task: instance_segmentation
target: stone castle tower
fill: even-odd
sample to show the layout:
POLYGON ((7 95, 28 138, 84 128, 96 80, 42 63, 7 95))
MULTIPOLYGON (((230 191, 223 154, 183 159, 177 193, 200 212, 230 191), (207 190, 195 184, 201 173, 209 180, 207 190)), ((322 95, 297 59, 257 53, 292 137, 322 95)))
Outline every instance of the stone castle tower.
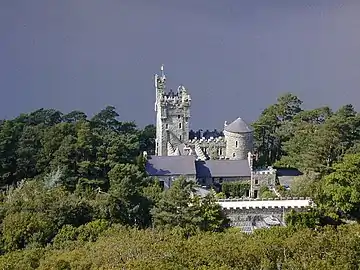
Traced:
POLYGON ((252 152, 253 144, 253 131, 240 117, 228 125, 225 121, 224 128, 224 135, 226 143, 226 157, 230 159, 248 159, 248 152, 252 152))
POLYGON ((166 78, 163 66, 161 68, 161 75, 155 75, 155 79, 156 99, 155 103, 156 119, 156 144, 155 155, 160 156, 187 155, 195 155, 198 160, 215 159, 222 159, 239 160, 248 159, 248 154, 253 150, 253 130, 248 126, 244 120, 238 118, 228 125, 225 121, 224 128, 224 136, 215 138, 211 137, 209 139, 201 138, 195 138, 189 141, 189 134, 190 130, 189 126, 191 98, 184 86, 179 86, 176 92, 166 90, 166 78))
POLYGON ((156 118, 156 155, 161 156, 166 156, 171 150, 175 149, 180 145, 189 141, 189 126, 190 110, 191 98, 184 86, 179 86, 176 93, 171 90, 167 93, 166 88, 166 77, 164 73, 164 68, 162 65, 161 70, 161 75, 155 75, 156 100, 155 104, 156 118))

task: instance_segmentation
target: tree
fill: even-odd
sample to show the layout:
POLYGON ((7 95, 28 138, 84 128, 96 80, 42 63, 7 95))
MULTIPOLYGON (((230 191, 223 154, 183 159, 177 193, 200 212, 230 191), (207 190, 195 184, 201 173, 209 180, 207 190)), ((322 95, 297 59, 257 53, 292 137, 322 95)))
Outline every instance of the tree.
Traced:
POLYGON ((54 186, 44 185, 46 183, 36 180, 30 181, 22 181, 17 188, 10 189, 7 193, 3 204, 1 233, 2 233, 5 249, 6 251, 20 249, 31 246, 36 247, 40 247, 50 243, 52 239, 60 228, 65 224, 69 224, 77 226, 87 223, 91 220, 92 212, 91 206, 87 203, 69 193, 61 186, 54 186))
POLYGON ((143 195, 143 190, 147 185, 147 180, 144 174, 136 165, 128 164, 116 164, 109 173, 110 187, 109 191, 112 208, 111 212, 112 218, 115 221, 125 224, 133 225, 141 227, 146 227, 151 223, 150 212, 151 201, 143 195))
POLYGON ((258 120, 254 123, 253 123, 255 139, 256 143, 255 143, 259 156, 259 165, 271 165, 276 161, 280 159, 283 154, 282 147, 281 149, 282 144, 290 139, 292 134, 291 131, 291 122, 302 110, 301 106, 302 102, 298 97, 290 93, 286 93, 278 98, 276 104, 270 106, 264 110, 258 120))
POLYGON ((211 193, 211 194, 203 198, 197 195, 194 182, 186 180, 184 177, 180 177, 179 179, 175 180, 169 190, 165 191, 162 198, 159 201, 152 212, 155 226, 162 228, 178 228, 186 235, 194 234, 197 230, 204 231, 221 231, 228 226, 228 220, 222 212, 220 205, 216 203, 215 195, 211 193))
POLYGON ((333 163, 341 159, 345 153, 354 152, 360 135, 359 128, 359 118, 351 105, 345 105, 333 114, 328 107, 320 108, 308 111, 303 111, 294 117, 292 124, 293 135, 288 141, 284 142, 283 147, 284 154, 281 159, 275 166, 282 166, 295 167, 307 171, 315 171, 323 174, 327 174, 333 163))
POLYGON ((323 189, 324 197, 322 200, 323 207, 325 206, 327 210, 333 211, 341 216, 353 218, 359 218, 360 208, 360 154, 345 155, 343 161, 335 164, 332 168, 333 172, 323 178, 323 189))
POLYGON ((16 174, 17 167, 16 166, 16 144, 19 136, 19 132, 15 124, 11 121, 4 121, 1 126, 0 133, 0 174, 1 186, 9 185, 17 181, 16 174))
POLYGON ((195 183, 191 181, 187 181, 184 177, 180 177, 180 178, 174 181, 169 189, 165 192, 155 208, 152 211, 154 221, 154 225, 157 227, 169 228, 180 227, 186 229, 190 232, 196 230, 196 225, 200 222, 199 213, 199 209, 192 204, 193 200, 191 196, 195 191, 195 183))
POLYGON ((92 122, 93 127, 100 129, 102 131, 108 130, 112 130, 114 131, 118 130, 120 126, 120 122, 116 119, 119 115, 116 111, 114 106, 107 106, 106 108, 102 110, 91 119, 91 124, 92 122))
POLYGON ((156 127, 153 125, 146 125, 144 129, 140 131, 139 139, 140 143, 140 150, 141 152, 145 151, 150 155, 154 155, 155 153, 155 143, 156 131, 156 127))
POLYGON ((313 172, 308 172, 303 175, 294 177, 293 183, 291 185, 290 195, 294 197, 306 197, 317 198, 319 195, 319 187, 320 181, 319 176, 320 175, 313 172))
POLYGON ((68 123, 72 123, 76 122, 85 121, 87 119, 87 115, 84 113, 80 111, 77 111, 75 110, 63 116, 63 121, 68 123))
POLYGON ((262 186, 260 189, 259 196, 260 194, 260 198, 267 199, 271 198, 275 198, 277 197, 275 193, 272 191, 266 186, 262 186))
POLYGON ((245 197, 247 193, 250 189, 250 185, 249 181, 237 181, 233 182, 223 182, 221 187, 222 191, 226 196, 227 197, 238 198, 245 197))

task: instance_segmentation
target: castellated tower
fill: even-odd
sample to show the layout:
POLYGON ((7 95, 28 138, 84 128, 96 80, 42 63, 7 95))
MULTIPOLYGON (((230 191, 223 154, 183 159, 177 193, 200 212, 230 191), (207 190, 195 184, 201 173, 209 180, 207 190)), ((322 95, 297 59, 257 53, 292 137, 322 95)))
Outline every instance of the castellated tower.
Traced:
POLYGON ((167 156, 170 150, 168 149, 176 149, 181 144, 188 143, 189 139, 189 127, 190 109, 191 99, 187 91, 183 86, 179 86, 176 92, 166 90, 166 77, 164 73, 164 68, 162 65, 161 70, 161 75, 155 75, 156 100, 155 104, 156 118, 156 156, 167 156))
POLYGON ((229 125, 225 122, 224 127, 224 133, 226 144, 225 158, 233 160, 242 160, 248 158, 248 153, 253 151, 253 130, 240 118, 238 118, 229 125))

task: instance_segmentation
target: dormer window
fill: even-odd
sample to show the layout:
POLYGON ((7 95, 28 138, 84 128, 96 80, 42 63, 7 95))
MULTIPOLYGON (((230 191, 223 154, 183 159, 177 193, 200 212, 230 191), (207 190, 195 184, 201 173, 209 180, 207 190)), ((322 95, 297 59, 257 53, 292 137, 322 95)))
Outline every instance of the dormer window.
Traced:
POLYGON ((182 129, 182 123, 179 123, 178 127, 179 125, 179 129, 182 129))

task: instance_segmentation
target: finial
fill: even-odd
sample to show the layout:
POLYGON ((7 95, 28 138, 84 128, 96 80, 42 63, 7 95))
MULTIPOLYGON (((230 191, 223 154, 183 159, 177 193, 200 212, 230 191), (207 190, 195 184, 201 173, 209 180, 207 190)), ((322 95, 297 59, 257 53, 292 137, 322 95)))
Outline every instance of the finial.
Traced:
POLYGON ((161 76, 164 78, 165 77, 164 70, 164 65, 162 64, 160 68, 161 72, 161 76))

